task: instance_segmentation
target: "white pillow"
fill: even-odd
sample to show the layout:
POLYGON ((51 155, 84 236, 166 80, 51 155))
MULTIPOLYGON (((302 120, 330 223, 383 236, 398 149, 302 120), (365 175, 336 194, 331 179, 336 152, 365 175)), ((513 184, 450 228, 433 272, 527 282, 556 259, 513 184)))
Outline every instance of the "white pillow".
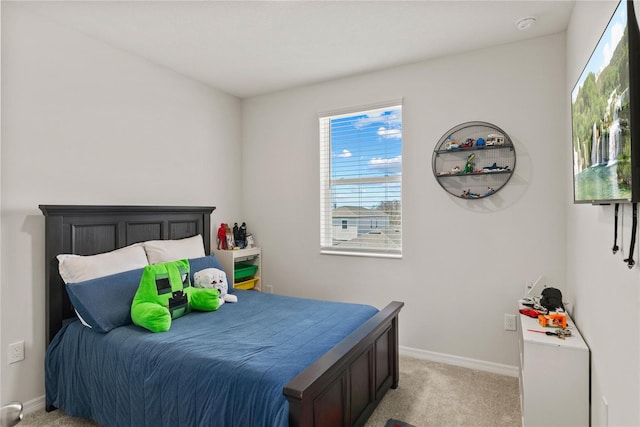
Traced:
POLYGON ((123 248, 108 252, 90 256, 84 256, 68 254, 62 254, 58 255, 60 277, 67 283, 77 283, 109 275, 141 268, 149 264, 142 244, 137 243, 123 248))
POLYGON ((149 264, 155 264, 185 259, 199 258, 205 256, 203 237, 199 234, 192 237, 176 240, 158 240, 148 241, 143 243, 146 254, 149 264))

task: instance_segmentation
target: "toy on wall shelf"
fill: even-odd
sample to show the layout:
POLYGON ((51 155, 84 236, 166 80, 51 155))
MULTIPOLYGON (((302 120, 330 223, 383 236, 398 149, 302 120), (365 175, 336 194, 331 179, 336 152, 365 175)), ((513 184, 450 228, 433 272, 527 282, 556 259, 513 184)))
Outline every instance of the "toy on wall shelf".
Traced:
POLYGON ((487 136, 486 143, 487 146, 500 146, 504 145, 505 139, 503 135, 495 133, 496 134, 490 134, 487 136))
POLYGON ((483 172, 490 172, 503 171, 507 171, 511 168, 508 165, 504 166, 497 166, 497 163, 494 162, 491 166, 486 166, 480 171, 483 172))
POLYGON ((466 173, 473 173, 474 169, 474 163, 475 155, 474 153, 470 153, 467 157, 467 161, 463 172, 466 173))
POLYGON ((486 142, 484 138, 478 138, 476 141, 476 147, 479 148, 484 148, 486 144, 486 142))
POLYGON ((457 165, 453 167, 448 171, 446 171, 438 172, 437 175, 439 176, 443 176, 458 175, 462 173, 462 168, 461 170, 460 166, 457 165))
POLYGON ((480 198, 480 195, 476 193, 471 192, 471 190, 470 189, 463 191, 463 192, 461 196, 462 198, 473 199, 480 198))
POLYGON ((449 136, 445 144, 446 150, 454 150, 459 148, 459 145, 457 141, 450 136, 449 136))
POLYGON ((493 187, 488 187, 488 189, 484 196, 487 197, 485 196, 490 196, 491 194, 495 193, 495 189, 491 188, 493 187))
POLYGON ((465 149, 472 148, 474 143, 475 139, 471 138, 467 138, 465 142, 462 144, 461 144, 460 148, 465 149))

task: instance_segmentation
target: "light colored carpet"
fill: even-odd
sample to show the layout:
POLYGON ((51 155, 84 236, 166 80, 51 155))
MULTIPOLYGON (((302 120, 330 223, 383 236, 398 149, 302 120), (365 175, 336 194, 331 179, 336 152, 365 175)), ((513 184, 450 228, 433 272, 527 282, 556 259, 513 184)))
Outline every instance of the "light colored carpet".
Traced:
POLYGON ((383 427, 389 418, 401 420, 419 427, 483 427, 521 427, 521 419, 518 378, 511 377, 439 363, 404 357, 400 357, 400 379, 398 388, 389 390, 364 427, 383 427))
MULTIPOLYGON (((518 378, 504 376, 450 365, 426 361, 402 356, 400 360, 400 379, 398 389, 389 390, 383 400, 367 422, 365 427, 383 427, 389 418, 398 419, 418 427, 465 427, 469 426, 480 427, 515 427, 521 425, 518 378)), ((99 425, 91 421, 70 417, 59 410, 49 413, 42 410, 25 416, 19 427, 67 426, 72 427, 95 427, 99 425)))

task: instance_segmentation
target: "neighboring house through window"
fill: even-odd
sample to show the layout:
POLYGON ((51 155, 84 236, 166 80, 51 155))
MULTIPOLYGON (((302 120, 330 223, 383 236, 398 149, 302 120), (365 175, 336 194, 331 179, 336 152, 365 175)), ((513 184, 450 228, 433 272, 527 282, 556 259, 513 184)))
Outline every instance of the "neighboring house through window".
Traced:
POLYGON ((336 253, 379 256, 402 256, 402 100, 397 100, 372 106, 321 114, 319 118, 320 132, 320 158, 321 252, 326 253, 336 253))

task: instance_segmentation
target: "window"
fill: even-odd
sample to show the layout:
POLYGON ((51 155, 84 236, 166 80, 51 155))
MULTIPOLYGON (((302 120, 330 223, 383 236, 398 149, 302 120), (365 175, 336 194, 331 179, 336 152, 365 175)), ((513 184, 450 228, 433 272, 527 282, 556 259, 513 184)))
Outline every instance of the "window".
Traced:
POLYGON ((326 253, 337 253, 379 256, 401 256, 402 244, 402 101, 395 101, 360 109, 321 114, 319 118, 320 132, 320 180, 321 252, 326 253))

